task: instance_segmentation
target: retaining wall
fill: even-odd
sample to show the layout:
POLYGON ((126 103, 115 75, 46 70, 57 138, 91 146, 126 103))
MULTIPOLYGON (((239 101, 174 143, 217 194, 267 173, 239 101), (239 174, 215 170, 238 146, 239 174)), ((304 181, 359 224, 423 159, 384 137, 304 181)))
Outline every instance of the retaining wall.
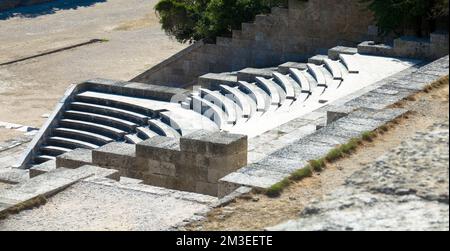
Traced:
POLYGON ((218 180, 231 173, 247 165, 248 144, 247 136, 218 132, 197 131, 180 139, 170 138, 158 136, 142 142, 136 145, 114 142, 94 150, 79 149, 59 156, 56 161, 56 167, 76 168, 89 164, 117 170, 121 176, 142 180, 145 184, 179 190, 204 194, 218 196, 218 180))
POLYGON ((261 68, 281 64, 288 61, 304 61, 310 56, 317 53, 319 48, 329 48, 339 45, 356 46, 357 42, 365 40, 368 28, 372 23, 372 14, 364 9, 356 0, 313 0, 307 1, 289 0, 289 9, 274 8, 270 15, 258 15, 253 23, 243 23, 241 30, 234 31, 231 38, 221 37, 217 38, 216 44, 206 44, 202 42, 198 42, 133 79, 132 81, 154 84, 182 87, 193 85, 198 77, 207 73, 215 73, 236 71, 248 67, 256 67, 261 68))

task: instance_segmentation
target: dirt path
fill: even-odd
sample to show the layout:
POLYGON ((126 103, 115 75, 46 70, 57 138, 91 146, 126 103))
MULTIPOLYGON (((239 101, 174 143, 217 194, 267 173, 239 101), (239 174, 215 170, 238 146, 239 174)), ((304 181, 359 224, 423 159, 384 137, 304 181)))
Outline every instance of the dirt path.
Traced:
POLYGON ((347 158, 330 165, 321 173, 317 173, 312 177, 296 183, 287 188, 279 198, 273 199, 261 194, 252 194, 239 199, 225 207, 213 210, 206 221, 197 222, 187 226, 187 230, 261 230, 267 227, 276 225, 291 219, 298 218, 301 211, 313 201, 320 199, 335 188, 343 184, 344 180, 356 171, 375 160, 384 153, 398 146, 401 142, 409 139, 414 136, 415 132, 425 130, 435 122, 449 121, 449 89, 448 81, 446 85, 434 89, 427 93, 420 93, 409 101, 405 101, 402 106, 413 112, 408 117, 395 124, 391 124, 389 131, 380 136, 370 143, 366 143, 355 153, 347 158))
MULTIPOLYGON (((0 63, 26 57, 95 39, 106 39, 107 42, 88 45, 29 60, 14 64, 0 67, 0 121, 39 127, 45 122, 46 118, 41 115, 50 113, 69 85, 93 78, 106 78, 124 80, 129 80, 187 46, 170 39, 161 28, 153 8, 158 0, 109 0, 89 6, 73 9, 57 10, 53 13, 30 18, 24 17, 16 17, 4 20, 0 19, 0 63)), ((2 140, 8 139, 7 134, 0 130, 2 140)))

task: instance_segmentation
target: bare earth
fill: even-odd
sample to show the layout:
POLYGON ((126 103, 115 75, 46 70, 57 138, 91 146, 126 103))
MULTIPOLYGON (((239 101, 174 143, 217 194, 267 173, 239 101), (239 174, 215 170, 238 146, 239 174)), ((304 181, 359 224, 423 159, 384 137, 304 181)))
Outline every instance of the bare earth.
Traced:
MULTIPOLYGON (((0 121, 39 127, 47 120, 41 115, 50 113, 69 85, 89 79, 98 77, 125 80, 129 80, 152 66, 169 57, 186 46, 170 39, 161 29, 153 8, 157 0, 110 0, 87 7, 78 7, 77 9, 59 10, 54 13, 31 18, 17 17, 0 21, 0 64, 9 61, 25 57, 95 39, 107 39, 107 42, 93 44, 5 66, 0 66, 0 121)), ((5 140, 13 136, 1 130, 0 140, 5 140)))
POLYGON ((326 170, 302 181, 294 184, 285 190, 279 198, 273 199, 261 194, 252 194, 239 199, 225 207, 213 210, 208 216, 207 221, 197 222, 187 226, 187 230, 262 230, 267 227, 274 226, 291 219, 298 219, 300 212, 313 201, 320 201, 324 196, 332 191, 337 187, 343 185, 344 181, 356 171, 360 170, 368 164, 374 161, 380 156, 396 147, 403 141, 407 141, 413 137, 416 132, 425 130, 435 123, 449 120, 449 88, 448 83, 442 87, 433 90, 429 93, 422 93, 415 95, 417 99, 405 102, 402 106, 414 112, 397 124, 392 124, 388 132, 380 136, 373 142, 367 143, 352 155, 333 164, 327 166, 326 170))

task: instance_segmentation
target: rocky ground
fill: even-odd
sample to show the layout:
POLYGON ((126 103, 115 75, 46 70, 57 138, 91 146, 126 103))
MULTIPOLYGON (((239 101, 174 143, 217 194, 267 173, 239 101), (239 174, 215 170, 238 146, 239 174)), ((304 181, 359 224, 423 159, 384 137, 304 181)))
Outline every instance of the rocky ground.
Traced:
POLYGON ((277 230, 283 229, 308 230, 367 230, 371 229, 396 230, 448 230, 449 215, 448 192, 449 179, 448 155, 449 88, 448 81, 446 85, 421 93, 398 105, 411 111, 408 116, 388 126, 388 131, 380 135, 372 142, 366 142, 353 154, 332 164, 328 164, 325 170, 290 186, 277 198, 270 198, 262 194, 253 193, 237 199, 231 204, 211 211, 205 220, 193 223, 182 229, 191 230, 261 230, 275 226, 277 230), (286 225, 279 225, 293 219, 295 219, 286 225), (379 156, 385 156, 382 160, 379 156))
MULTIPOLYGON (((72 8, 58 9, 49 9, 45 11, 37 11, 32 15, 19 14, 10 18, 0 14, 0 64, 13 60, 26 57, 95 39, 106 39, 107 42, 88 45, 9 65, 0 66, 0 123, 4 122, 13 123, 36 127, 40 127, 45 121, 47 116, 52 110, 70 84, 98 77, 125 80, 129 80, 177 52, 186 46, 178 43, 167 36, 161 28, 153 8, 158 0, 110 0, 106 1, 93 1, 91 5, 81 6, 71 3, 72 8)), ((10 132, 0 127, 0 137, 2 141, 17 136, 17 132, 10 132)), ((35 6, 24 9, 38 8, 35 6)))
POLYGON ((387 153, 361 170, 356 172, 347 179, 344 185, 339 187, 321 201, 314 202, 303 211, 299 220, 291 221, 269 229, 274 230, 311 230, 315 231, 346 230, 441 230, 449 230, 449 140, 449 121, 435 124, 425 132, 419 132, 410 140, 402 142, 400 146, 387 153))
POLYGON ((16 231, 20 230, 35 231, 145 231, 170 230, 172 226, 182 223, 186 219, 209 210, 209 206, 193 198, 185 199, 182 195, 174 197, 175 192, 157 188, 151 188, 139 190, 128 188, 121 188, 83 181, 78 183, 50 198, 44 206, 30 210, 26 210, 0 221, 0 231, 16 231))

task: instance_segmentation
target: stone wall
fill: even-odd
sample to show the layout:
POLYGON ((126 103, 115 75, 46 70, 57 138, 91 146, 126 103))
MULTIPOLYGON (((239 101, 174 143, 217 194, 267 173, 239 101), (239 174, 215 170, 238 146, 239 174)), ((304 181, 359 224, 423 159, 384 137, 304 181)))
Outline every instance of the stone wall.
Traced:
POLYGON ((358 53, 363 54, 391 57, 416 58, 421 59, 434 60, 449 54, 449 34, 448 33, 434 33, 430 34, 430 38, 421 38, 406 36, 395 39, 393 45, 385 44, 376 44, 371 41, 364 42, 358 45, 358 53))
POLYGON ((53 1, 51 0, 0 0, 0 11, 2 11, 18 7, 22 6, 26 6, 36 4, 53 1))
POLYGON ((120 176, 142 180, 145 184, 179 190, 217 196, 218 192, 218 180, 231 173, 247 165, 248 144, 247 136, 216 132, 197 131, 180 139, 163 137, 155 137, 136 145, 114 142, 94 150, 78 149, 57 157, 56 167, 76 168, 88 164, 114 169, 119 171, 120 176))
POLYGON ((288 9, 274 8, 270 15, 258 15, 253 23, 243 23, 241 30, 233 31, 232 38, 221 37, 217 38, 216 44, 206 44, 200 41, 133 79, 132 81, 154 84, 182 87, 194 84, 197 78, 203 74, 236 71, 248 67, 266 67, 281 64, 288 61, 301 61, 316 53, 320 49, 326 49, 339 45, 356 46, 357 42, 365 40, 368 27, 372 22, 372 15, 363 8, 356 0, 314 0, 306 1, 290 0, 288 9))

